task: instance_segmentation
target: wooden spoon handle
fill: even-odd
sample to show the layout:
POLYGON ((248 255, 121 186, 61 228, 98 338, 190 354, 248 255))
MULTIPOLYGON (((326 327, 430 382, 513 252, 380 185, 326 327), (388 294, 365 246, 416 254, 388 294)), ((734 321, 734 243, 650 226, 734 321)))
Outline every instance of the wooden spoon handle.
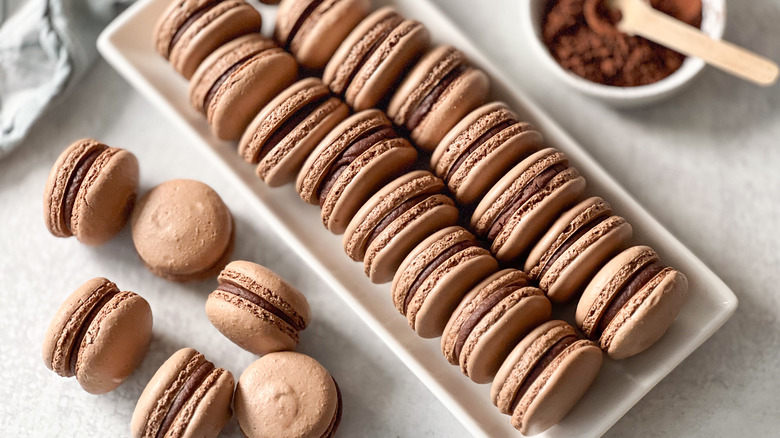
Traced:
POLYGON ((736 76, 746 79, 763 86, 773 85, 778 78, 778 66, 773 61, 730 43, 711 39, 699 30, 654 9, 646 3, 638 0, 615 0, 620 8, 623 16, 617 26, 620 31, 633 35, 638 35, 686 55, 701 58, 706 62, 736 76))

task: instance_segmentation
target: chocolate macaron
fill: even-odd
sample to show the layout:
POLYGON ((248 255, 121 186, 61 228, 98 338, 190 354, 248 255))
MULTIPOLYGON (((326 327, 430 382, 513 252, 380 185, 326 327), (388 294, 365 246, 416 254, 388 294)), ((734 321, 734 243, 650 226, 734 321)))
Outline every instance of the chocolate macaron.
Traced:
POLYGON ((238 153, 249 163, 257 164, 256 174, 270 186, 275 187, 294 180, 303 163, 311 152, 327 133, 348 116, 349 110, 344 102, 330 94, 329 89, 317 78, 306 78, 292 85, 269 102, 257 115, 244 133, 239 143, 238 153))
POLYGON ((370 2, 366 0, 284 0, 279 6, 274 33, 274 37, 279 43, 293 54, 301 66, 308 69, 319 70, 325 66, 339 46, 356 25, 367 16, 370 10, 370 2))
POLYGON ((232 215, 218 194, 207 185, 197 181, 180 179, 159 184, 142 197, 133 213, 131 221, 133 243, 141 259, 149 270, 156 275, 172 281, 198 281, 217 275, 228 262, 234 246, 234 228, 232 215))
POLYGON ((303 165, 296 181, 296 189, 304 201, 321 206, 321 215, 324 225, 333 233, 340 234, 344 232, 349 222, 358 210, 379 188, 398 175, 414 162, 417 157, 417 152, 411 144, 396 133, 387 117, 379 110, 367 110, 352 115, 337 126, 322 140, 303 165))
POLYGON ((490 190, 476 207, 471 219, 471 227, 478 235, 483 236, 492 241, 491 250, 500 262, 509 262, 525 254, 548 228, 551 223, 561 212, 579 199, 585 188, 586 182, 576 169, 569 166, 568 159, 563 153, 551 148, 547 148, 530 155, 505 174, 490 190))
POLYGON ((415 66, 402 82, 390 101, 387 112, 396 124, 403 127, 408 131, 413 142, 420 148, 427 151, 433 150, 449 130, 471 111, 485 102, 489 89, 489 80, 485 73, 470 66, 466 57, 462 52, 450 46, 439 46, 427 53, 415 66))
POLYGON ((522 160, 543 146, 543 138, 530 124, 519 121, 518 117, 502 103, 494 102, 479 107, 458 121, 456 125, 446 133, 438 144, 431 158, 431 165, 436 175, 443 178, 459 203, 468 205, 480 200, 491 187, 510 169, 522 160))
POLYGON ((473 286, 498 269, 498 264, 489 251, 480 246, 474 235, 458 225, 442 229, 424 240, 406 257, 393 278, 391 290, 394 304, 401 314, 406 316, 411 327, 422 337, 431 338, 440 336, 451 315, 463 297, 473 286))
POLYGON ((530 286, 527 275, 515 269, 505 269, 486 278, 470 291, 464 298, 449 320, 442 336, 441 343, 442 352, 450 364, 460 366, 462 372, 476 383, 486 383, 491 380, 511 350, 529 331, 549 318, 551 311, 551 304, 540 289, 530 286))
POLYGON ((214 326, 229 339, 241 347, 253 353, 261 355, 276 351, 295 349, 299 340, 299 332, 305 329, 310 321, 310 308, 305 296, 270 269, 248 261, 233 261, 226 266, 219 276, 217 289, 209 295, 205 307, 207 316, 214 326))
POLYGON ((342 43, 326 66, 323 75, 323 80, 335 94, 344 96, 346 102, 357 111, 373 107, 382 100, 400 79, 405 70, 427 49, 430 38, 428 30, 419 22, 405 19, 389 6, 376 11, 364 19, 349 35, 342 43))
POLYGON ((346 254, 356 261, 364 261, 364 271, 374 283, 382 283, 390 281, 406 256, 422 241, 430 235, 441 229, 454 225, 458 218, 458 210, 451 199, 442 193, 444 186, 442 181, 427 171, 418 170, 407 173, 387 184, 365 203, 350 222, 344 235, 343 242, 346 254))
POLYGON ((623 217, 613 215, 610 205, 598 197, 592 197, 581 202, 561 215, 532 250, 526 260, 524 270, 533 279, 538 281, 541 288, 553 302, 563 303, 582 290, 593 275, 608 259, 618 252, 620 248, 632 235, 632 227, 623 217))
POLYGON ((51 169, 44 192, 44 220, 47 227, 54 236, 61 237, 75 236, 80 241, 89 245, 99 245, 108 241, 124 227, 134 206, 139 177, 139 168, 137 159, 133 154, 123 149, 112 148, 94 139, 83 139, 73 143, 62 152, 51 169))
POLYGON ((338 428, 342 414, 342 402, 340 390, 330 373, 316 360, 306 355, 293 352, 276 352, 264 356, 254 362, 242 373, 235 392, 234 405, 237 420, 244 436, 248 438, 331 438, 338 428))
POLYGON ((262 26, 262 17, 256 9, 243 0, 177 0, 172 2, 158 21, 155 32, 155 45, 158 53, 169 60, 174 69, 187 79, 191 77, 202 61, 218 47, 231 40, 250 33, 260 33, 262 26))
POLYGON ((273 41, 255 33, 237 38, 219 47, 204 60, 195 72, 190 83, 189 92, 191 103, 196 110, 205 114, 215 136, 224 140, 237 140, 260 109, 285 88, 295 81, 297 73, 297 64, 292 56, 276 45, 273 41))
POLYGON ((184 348, 173 354, 158 370, 146 386, 137 403, 131 419, 131 434, 132 438, 191 437, 216 438, 232 414, 230 407, 234 386, 234 378, 230 372, 221 368, 217 368, 200 353, 192 348, 184 348))
POLYGON ((83 389, 90 393, 101 394, 114 390, 140 365, 147 351, 152 336, 152 311, 147 301, 133 292, 120 291, 115 284, 104 278, 95 278, 83 284, 64 301, 52 321, 45 335, 42 352, 43 361, 48 368, 63 377, 75 377, 83 389))
POLYGON ((555 425, 572 409, 585 393, 599 372, 603 359, 603 354, 593 342, 585 339, 580 339, 573 327, 563 321, 555 320, 541 325, 526 336, 514 349, 498 371, 491 388, 491 399, 501 412, 511 416, 511 424, 526 436, 536 435, 555 425))
POLYGON ((594 277, 583 293, 576 310, 576 322, 586 336, 597 341, 602 349, 613 359, 623 359, 644 351, 661 338, 672 324, 684 304, 688 294, 688 280, 682 273, 663 264, 653 249, 646 246, 635 246, 624 251, 608 262, 594 277))

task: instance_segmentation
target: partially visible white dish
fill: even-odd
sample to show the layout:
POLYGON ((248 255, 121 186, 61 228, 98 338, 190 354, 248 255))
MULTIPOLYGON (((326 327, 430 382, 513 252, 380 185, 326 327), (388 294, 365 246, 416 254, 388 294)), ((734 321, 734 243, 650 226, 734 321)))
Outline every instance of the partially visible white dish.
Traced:
MULTIPOLYGON (((204 119, 189 105, 186 82, 155 52, 152 42, 152 30, 157 19, 171 0, 143 0, 131 6, 102 33, 97 45, 105 59, 192 141, 193 147, 200 149, 256 209, 258 213, 377 334, 463 424, 473 434, 480 437, 521 436, 489 401, 489 385, 476 385, 461 374, 458 368, 449 365, 440 353, 439 341, 418 338, 392 304, 388 285, 372 285, 362 271, 362 266, 352 261, 343 253, 340 237, 332 235, 322 226, 317 208, 300 201, 292 186, 270 189, 255 176, 253 167, 241 160, 235 152, 235 144, 216 140, 211 134, 204 119)), ((617 212, 628 219, 635 228, 634 241, 651 244, 666 262, 684 272, 690 280, 691 292, 689 301, 666 336, 652 348, 633 358, 618 362, 607 359, 594 385, 569 415, 559 424, 540 437, 581 437, 602 435, 655 385, 718 329, 736 309, 737 299, 731 290, 695 256, 654 219, 572 139, 522 91, 514 88, 501 72, 428 0, 396 0, 391 2, 402 14, 426 23, 436 42, 446 42, 463 50, 473 62, 489 73, 493 81, 494 98, 506 101, 519 115, 535 124, 550 144, 565 152, 588 180, 590 191, 607 199, 617 212)), ((267 32, 274 19, 273 8, 261 7, 267 32)))

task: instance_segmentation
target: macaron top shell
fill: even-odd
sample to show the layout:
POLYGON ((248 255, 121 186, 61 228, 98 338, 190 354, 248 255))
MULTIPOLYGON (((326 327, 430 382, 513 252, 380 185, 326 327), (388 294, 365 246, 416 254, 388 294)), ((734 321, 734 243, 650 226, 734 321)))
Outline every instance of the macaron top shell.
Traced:
POLYGON ((324 367, 311 357, 296 352, 278 352, 266 355, 252 363, 242 374, 238 383, 234 400, 237 419, 244 435, 250 438, 273 438, 286 437, 319 438, 333 436, 340 416, 340 396, 335 381, 324 367))
POLYGON ((370 2, 366 0, 286 0, 279 6, 274 34, 274 38, 291 51, 302 66, 309 69, 318 70, 324 67, 342 42, 354 28, 370 12, 370 2))
POLYGON ((491 388, 491 399, 501 412, 512 416, 512 425, 526 435, 530 436, 540 433, 558 423, 571 409, 584 394, 598 373, 603 359, 602 353, 591 341, 578 339, 575 330, 565 322, 556 320, 544 323, 529 333, 513 350, 507 358, 496 375, 491 388))
POLYGON ((137 403, 131 421, 131 435, 135 438, 154 438, 158 436, 206 437, 216 437, 232 414, 230 407, 234 385, 234 378, 230 372, 220 368, 215 368, 202 354, 191 348, 183 348, 175 353, 163 363, 146 386, 137 403))
POLYGON ((139 175, 138 161, 132 153, 122 149, 109 147, 93 139, 82 139, 73 143, 61 153, 50 172, 44 193, 44 218, 46 226, 52 234, 58 237, 76 236, 78 240, 89 245, 100 245, 109 240, 121 230, 126 223, 135 202, 139 175))
POLYGON ((262 28, 262 18, 258 11, 243 0, 186 0, 172 2, 157 24, 155 34, 157 51, 172 63, 175 69, 188 80, 203 60, 218 47, 233 39, 249 33, 260 32, 262 28))
POLYGON ((140 201, 132 216, 132 230, 133 242, 140 257, 152 272, 165 278, 177 281, 204 279, 217 274, 227 261, 226 259, 232 251, 234 236, 232 215, 217 193, 207 185, 197 181, 184 179, 165 182, 150 190, 140 201))

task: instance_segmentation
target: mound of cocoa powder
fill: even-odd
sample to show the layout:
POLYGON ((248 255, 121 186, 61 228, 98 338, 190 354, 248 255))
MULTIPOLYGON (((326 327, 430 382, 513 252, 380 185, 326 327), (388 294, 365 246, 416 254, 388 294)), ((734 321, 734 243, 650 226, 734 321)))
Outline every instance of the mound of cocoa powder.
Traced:
MULTIPOLYGON (((542 29, 544 42, 555 59, 566 69, 590 81, 608 85, 626 87, 644 85, 656 82, 668 76, 680 67, 685 57, 681 54, 640 37, 631 37, 618 31, 613 26, 620 18, 619 12, 611 12, 598 0, 550 0, 547 5, 542 29), (589 26, 584 10, 589 7, 599 15, 601 24, 615 30, 605 32, 603 28, 598 32, 589 26)), ((701 0, 650 0, 651 5, 655 8, 695 27, 701 27, 702 5, 701 0)))

